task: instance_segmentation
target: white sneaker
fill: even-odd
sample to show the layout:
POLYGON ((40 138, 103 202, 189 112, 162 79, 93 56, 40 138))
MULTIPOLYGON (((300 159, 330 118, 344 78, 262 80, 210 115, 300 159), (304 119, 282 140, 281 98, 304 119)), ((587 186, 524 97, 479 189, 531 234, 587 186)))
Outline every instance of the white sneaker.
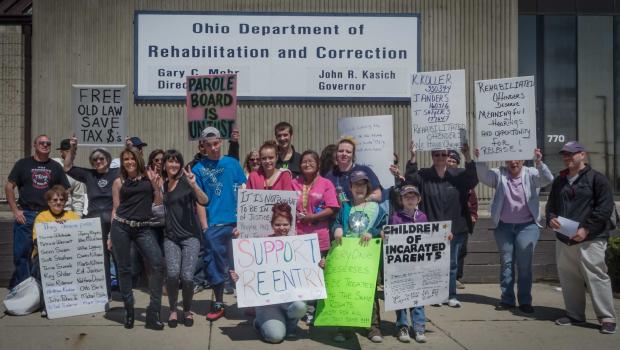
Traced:
POLYGON ((411 339, 409 335, 408 327, 406 326, 401 326, 398 332, 398 340, 404 343, 408 343, 412 340, 411 339))
POLYGON ((427 342, 427 338, 426 338, 424 333, 422 332, 416 332, 415 334, 415 338, 416 342, 421 343, 425 343, 427 342))
POLYGON ((459 308, 461 307, 461 303, 455 298, 453 298, 448 300, 448 306, 455 308, 459 308))

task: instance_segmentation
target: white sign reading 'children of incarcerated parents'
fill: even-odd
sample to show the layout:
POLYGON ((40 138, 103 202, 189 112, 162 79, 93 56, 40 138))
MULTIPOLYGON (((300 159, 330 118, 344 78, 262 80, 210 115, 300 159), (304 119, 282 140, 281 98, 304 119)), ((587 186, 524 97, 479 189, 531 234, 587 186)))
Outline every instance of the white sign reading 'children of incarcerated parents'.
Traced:
POLYGON ((125 85, 73 85, 72 92, 72 102, 74 127, 74 131, 79 143, 83 145, 102 146, 124 146, 125 142, 126 122, 127 90, 125 85))
POLYGON ((462 131, 466 129, 465 70, 461 70, 414 73, 411 78, 411 115, 413 139, 418 150, 424 151, 440 149, 459 149, 462 143, 461 136, 462 131))
POLYGON ((50 319, 105 311, 105 307, 108 301, 105 276, 101 227, 99 218, 68 221, 62 224, 56 223, 40 223, 36 225, 38 251, 40 264, 42 284, 47 313, 50 319))
POLYGON ((475 81, 476 115, 475 119, 476 125, 477 147, 480 152, 479 161, 525 160, 531 159, 537 144, 536 129, 535 84, 534 76, 526 76, 513 78, 475 81))
POLYGON ((449 284, 450 246, 448 237, 451 227, 451 221, 442 221, 440 222, 416 223, 384 226, 384 276, 385 310, 395 310, 440 303, 448 299, 449 284))
POLYGON ((419 54, 419 16, 415 14, 380 14, 254 13, 164 12, 136 11, 134 20, 135 42, 134 46, 135 98, 141 100, 184 99, 186 88, 186 77, 192 75, 223 74, 236 73, 238 77, 238 100, 291 99, 321 99, 344 100, 368 99, 409 100, 409 75, 418 70, 419 54))
POLYGON ((393 164, 394 155, 393 134, 393 120, 391 115, 383 115, 385 116, 352 117, 342 118, 338 120, 338 133, 344 137, 353 137, 356 143, 355 158, 356 164, 369 166, 377 176, 380 182, 384 187, 388 187, 394 184, 394 177, 389 170, 390 165, 393 164))
POLYGON ((269 305, 302 300, 312 300, 323 299, 327 297, 326 292, 323 271, 318 265, 320 258, 321 259, 317 234, 313 233, 299 236, 283 236, 246 239, 242 238, 233 240, 234 267, 239 279, 236 283, 238 307, 247 307, 269 305))
POLYGON ((261 237, 267 236, 273 234, 273 230, 271 226, 272 210, 273 205, 282 202, 287 203, 292 209, 291 213, 292 215, 291 231, 294 235, 295 230, 296 214, 295 209, 297 205, 298 197, 296 191, 265 190, 259 190, 239 189, 237 197, 237 228, 242 238, 261 237))

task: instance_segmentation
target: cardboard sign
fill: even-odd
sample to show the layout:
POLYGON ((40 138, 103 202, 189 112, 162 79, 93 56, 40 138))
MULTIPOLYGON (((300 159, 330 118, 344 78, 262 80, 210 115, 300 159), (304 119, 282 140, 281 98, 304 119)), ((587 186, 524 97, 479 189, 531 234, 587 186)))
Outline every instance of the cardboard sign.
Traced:
POLYGON ((233 251, 235 271, 239 277, 236 286, 238 307, 247 307, 269 305, 302 300, 311 300, 322 299, 326 297, 326 292, 323 271, 318 265, 321 258, 317 234, 312 234, 297 236, 284 236, 245 239, 233 239, 233 251))
POLYGON ((533 76, 475 81, 476 115, 476 127, 477 147, 480 151, 479 161, 525 160, 534 158, 534 151, 537 146, 536 127, 535 81, 533 76))
POLYGON ((385 307, 385 311, 402 309, 440 303, 448 299, 449 285, 450 253, 450 244, 448 237, 451 227, 451 221, 443 221, 439 222, 417 223, 384 226, 385 238, 383 252, 385 307))
POLYGON ((72 110, 74 129, 74 133, 78 139, 78 143, 82 145, 99 146, 125 146, 126 122, 127 90, 125 85, 72 85, 72 110))
POLYGON ((341 246, 333 242, 326 259, 325 274, 325 279, 327 291, 327 299, 318 301, 317 311, 314 326, 331 326, 370 327, 381 251, 381 239, 373 239, 369 241, 367 246, 361 246, 359 238, 343 238, 341 246))
POLYGON ((385 187, 391 187, 394 183, 394 177, 389 170, 390 165, 393 164, 394 155, 393 132, 393 122, 391 114, 382 116, 354 117, 342 118, 338 120, 338 130, 340 135, 353 137, 357 143, 355 156, 357 164, 365 165, 371 168, 378 178, 381 184, 385 187))
POLYGON ((42 285, 47 312, 50 319, 100 312, 103 312, 108 301, 104 265, 104 257, 100 218, 66 221, 64 224, 52 223, 40 223, 36 225, 38 250, 41 271, 42 285))
POLYGON ((237 74, 214 74, 212 75, 201 75, 187 76, 186 81, 186 106, 190 140, 196 139, 200 137, 200 132, 208 126, 214 126, 219 130, 223 138, 229 138, 236 119, 237 105, 237 74))
POLYGON ((452 71, 445 71, 414 73, 411 79, 411 108, 412 136, 418 150, 423 151, 442 149, 451 149, 458 150, 462 145, 462 134, 466 129, 466 109, 465 70, 454 70, 452 71))
POLYGON ((265 237, 273 234, 273 230, 271 226, 272 210, 273 205, 279 203, 284 202, 290 205, 292 217, 291 234, 295 233, 296 209, 298 198, 297 192, 293 191, 265 190, 259 190, 239 189, 237 197, 237 229, 239 230, 241 238, 265 237))

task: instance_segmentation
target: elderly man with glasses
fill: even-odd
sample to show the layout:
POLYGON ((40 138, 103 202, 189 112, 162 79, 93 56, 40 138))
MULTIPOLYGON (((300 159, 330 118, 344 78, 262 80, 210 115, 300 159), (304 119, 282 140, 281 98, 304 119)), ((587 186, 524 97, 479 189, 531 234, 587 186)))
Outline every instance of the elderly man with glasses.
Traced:
POLYGON ((47 203, 44 197, 45 193, 55 185, 61 185, 68 189, 70 185, 61 165, 50 158, 51 146, 50 138, 46 135, 40 135, 35 138, 34 145, 34 155, 18 160, 10 172, 5 188, 7 201, 15 219, 13 227, 13 257, 15 269, 8 288, 12 288, 26 279, 30 276, 30 256, 33 244, 32 237, 32 230, 35 217, 41 211, 47 209, 47 203), (16 200, 14 189, 18 189, 20 199, 16 200))

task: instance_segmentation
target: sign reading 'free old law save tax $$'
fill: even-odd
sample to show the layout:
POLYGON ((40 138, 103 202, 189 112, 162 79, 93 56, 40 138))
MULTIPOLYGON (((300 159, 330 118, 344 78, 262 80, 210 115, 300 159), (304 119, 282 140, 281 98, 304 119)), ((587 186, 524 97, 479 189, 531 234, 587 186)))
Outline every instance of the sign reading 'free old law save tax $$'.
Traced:
POLYGON ((136 11, 134 23, 135 38, 134 45, 135 99, 140 100, 185 99, 187 76, 196 75, 237 73, 238 79, 238 96, 240 100, 289 99, 327 99, 346 100, 365 99, 410 100, 409 76, 419 68, 419 16, 411 14, 404 15, 273 13, 237 13, 164 12, 136 11))

